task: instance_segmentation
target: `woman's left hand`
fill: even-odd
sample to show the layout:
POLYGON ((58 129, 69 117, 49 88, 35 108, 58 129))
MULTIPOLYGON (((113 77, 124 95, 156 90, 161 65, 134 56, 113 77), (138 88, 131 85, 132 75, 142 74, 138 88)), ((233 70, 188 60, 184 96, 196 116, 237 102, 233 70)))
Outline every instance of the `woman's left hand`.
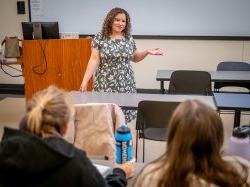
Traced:
POLYGON ((152 49, 147 49, 148 54, 153 55, 163 55, 163 52, 158 48, 150 48, 152 49))

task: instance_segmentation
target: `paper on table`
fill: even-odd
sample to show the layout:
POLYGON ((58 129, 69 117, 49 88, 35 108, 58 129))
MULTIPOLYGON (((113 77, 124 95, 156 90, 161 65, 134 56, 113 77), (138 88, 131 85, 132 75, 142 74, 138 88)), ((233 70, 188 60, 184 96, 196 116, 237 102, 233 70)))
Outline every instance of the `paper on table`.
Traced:
POLYGON ((104 177, 105 177, 112 172, 112 168, 110 167, 98 164, 94 164, 94 165, 102 175, 104 177))

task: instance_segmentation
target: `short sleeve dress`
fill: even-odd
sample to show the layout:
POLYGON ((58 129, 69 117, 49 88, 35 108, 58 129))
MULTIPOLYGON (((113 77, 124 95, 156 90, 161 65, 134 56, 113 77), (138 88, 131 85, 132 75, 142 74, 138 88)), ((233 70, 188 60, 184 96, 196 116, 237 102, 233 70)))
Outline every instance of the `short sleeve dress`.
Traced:
MULTIPOLYGON (((92 43, 92 47, 98 49, 100 54, 100 63, 97 70, 96 70, 94 82, 94 91, 101 92, 105 92, 128 93, 136 93, 136 86, 133 69, 130 63, 133 54, 136 49, 136 45, 132 35, 122 39, 112 39, 109 37, 107 38, 103 37, 101 33, 98 33, 93 39, 92 43)), ((124 110, 125 117, 127 122, 132 121, 136 116, 136 111, 132 110, 124 110)))

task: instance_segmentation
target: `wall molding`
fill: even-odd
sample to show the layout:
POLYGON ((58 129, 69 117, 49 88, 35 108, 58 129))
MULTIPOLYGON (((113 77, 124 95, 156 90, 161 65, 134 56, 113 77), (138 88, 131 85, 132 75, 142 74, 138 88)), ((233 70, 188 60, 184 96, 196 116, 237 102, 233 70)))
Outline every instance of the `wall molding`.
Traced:
POLYGON ((0 94, 11 94, 24 95, 24 84, 0 84, 0 94))

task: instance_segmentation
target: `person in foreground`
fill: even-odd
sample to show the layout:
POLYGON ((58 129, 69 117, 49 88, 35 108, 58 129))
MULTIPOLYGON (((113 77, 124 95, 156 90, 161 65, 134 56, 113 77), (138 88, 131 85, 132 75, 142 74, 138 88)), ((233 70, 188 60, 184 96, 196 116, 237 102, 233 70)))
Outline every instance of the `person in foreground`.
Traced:
MULTIPOLYGON (((93 86, 94 91, 101 92, 136 93, 136 88, 134 73, 130 61, 132 61, 136 63, 142 61, 146 56, 151 55, 162 55, 163 53, 157 48, 153 48, 142 51, 137 50, 135 42, 131 34, 131 22, 130 17, 127 11, 121 8, 114 8, 110 10, 105 19, 103 24, 102 31, 97 34, 93 39, 92 44, 92 50, 90 59, 80 87, 80 91, 86 91, 88 82, 95 72, 94 88, 93 86)), ((128 123, 136 117, 136 112, 131 110, 124 111, 126 120, 128 123)))
POLYGON ((159 158, 146 166, 138 177, 134 185, 134 186, 139 187, 149 186, 152 187, 163 187, 167 186, 172 187, 181 187, 214 186, 231 187, 250 186, 248 177, 250 165, 249 162, 239 157, 227 156, 223 158, 220 152, 223 142, 223 127, 221 119, 215 110, 204 104, 196 100, 189 100, 180 104, 172 115, 169 125, 167 147, 167 151, 159 158))
POLYGON ((104 179, 92 163, 86 156, 85 152, 76 148, 71 144, 65 141, 63 137, 67 130, 67 125, 74 112, 74 107, 70 104, 67 93, 53 86, 50 87, 37 93, 27 104, 27 113, 21 125, 24 130, 20 130, 5 128, 4 134, 0 146, 0 186, 30 186, 34 187, 39 186, 87 186, 91 187, 114 186, 126 186, 126 176, 131 175, 133 170, 133 166, 126 163, 115 168, 112 173, 104 179))

